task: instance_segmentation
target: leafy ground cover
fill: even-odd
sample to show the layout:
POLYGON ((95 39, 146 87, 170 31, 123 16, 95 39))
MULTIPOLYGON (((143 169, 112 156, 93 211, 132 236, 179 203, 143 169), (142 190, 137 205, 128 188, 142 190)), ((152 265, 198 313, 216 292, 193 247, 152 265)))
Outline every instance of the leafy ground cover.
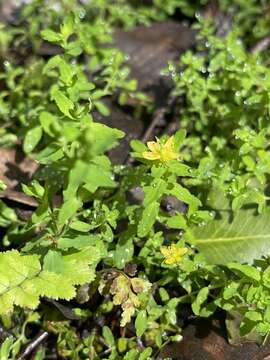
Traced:
MULTIPOLYGON (((270 241, 269 179, 270 167, 269 139, 270 131, 269 119, 270 76, 268 53, 270 16, 270 7, 267 1, 244 0, 219 1, 157 0, 149 1, 107 0, 87 1, 65 0, 34 0, 19 4, 2 2, 0 34, 1 73, 0 114, 0 219, 1 235, 0 268, 0 359, 84 359, 137 360, 175 358, 196 360, 197 356, 168 351, 170 344, 185 344, 184 330, 194 319, 219 318, 226 327, 226 341, 233 344, 250 339, 261 345, 267 342, 270 331, 270 241)), ((249 350, 242 358, 246 360, 252 355, 249 350)))

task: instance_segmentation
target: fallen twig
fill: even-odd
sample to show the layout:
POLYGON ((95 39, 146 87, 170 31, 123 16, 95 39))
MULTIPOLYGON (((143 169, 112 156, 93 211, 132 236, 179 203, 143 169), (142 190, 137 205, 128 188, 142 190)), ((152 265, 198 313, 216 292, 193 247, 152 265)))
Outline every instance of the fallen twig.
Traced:
POLYGON ((27 346, 23 352, 18 358, 17 360, 22 360, 26 358, 27 356, 31 354, 34 349, 35 349, 43 342, 48 338, 49 334, 48 332, 44 331, 39 335, 27 346))
MULTIPOLYGON (((162 108, 159 108, 154 112, 152 120, 150 124, 147 128, 141 139, 142 142, 146 142, 151 139, 151 136, 156 126, 157 126, 163 122, 166 109, 165 107, 160 107, 162 108)), ((133 161, 132 157, 129 155, 126 160, 125 163, 126 165, 130 165, 133 161)))
POLYGON ((270 35, 268 35, 268 36, 264 38, 259 41, 252 47, 250 52, 253 54, 256 54, 261 52, 267 49, 270 45, 270 35))
POLYGON ((150 140, 152 134, 156 126, 157 126, 163 122, 166 109, 167 108, 162 107, 160 108, 158 108, 154 113, 153 118, 150 124, 146 130, 142 138, 143 143, 144 142, 148 142, 146 141, 150 140))
POLYGON ((17 191, 8 189, 1 192, 0 193, 0 198, 4 198, 23 204, 28 205, 32 207, 37 207, 38 205, 38 204, 37 200, 32 197, 25 194, 19 191, 17 191))

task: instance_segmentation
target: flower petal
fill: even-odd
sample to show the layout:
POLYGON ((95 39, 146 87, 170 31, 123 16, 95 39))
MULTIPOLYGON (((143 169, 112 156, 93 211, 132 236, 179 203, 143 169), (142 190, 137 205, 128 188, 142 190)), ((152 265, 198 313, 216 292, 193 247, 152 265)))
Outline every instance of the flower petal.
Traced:
POLYGON ((163 147, 165 149, 172 151, 174 151, 175 144, 175 140, 173 136, 171 136, 166 142, 163 147))
POLYGON ((151 152, 145 151, 147 152, 143 152, 142 155, 145 159, 150 160, 156 160, 160 159, 160 154, 159 154, 155 152, 151 152))
POLYGON ((149 151, 155 152, 160 151, 161 147, 161 146, 158 142, 150 141, 151 142, 147 142, 147 147, 151 150, 149 151))

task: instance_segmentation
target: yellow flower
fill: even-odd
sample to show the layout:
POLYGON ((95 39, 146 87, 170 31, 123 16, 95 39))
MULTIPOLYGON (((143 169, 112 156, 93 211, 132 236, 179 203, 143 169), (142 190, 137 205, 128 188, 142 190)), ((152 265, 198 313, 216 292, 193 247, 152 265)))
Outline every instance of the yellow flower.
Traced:
POLYGON ((163 247, 161 248, 161 252, 165 259, 164 262, 165 264, 170 265, 179 263, 182 259, 183 256, 187 253, 188 249, 186 248, 180 248, 175 245, 177 244, 173 244, 167 247, 163 247))
POLYGON ((160 160, 161 162, 165 162, 179 158, 179 154, 175 150, 175 141, 173 136, 171 136, 163 145, 160 141, 160 140, 155 141, 147 142, 147 146, 150 151, 146 151, 142 154, 145 159, 150 160, 160 160))

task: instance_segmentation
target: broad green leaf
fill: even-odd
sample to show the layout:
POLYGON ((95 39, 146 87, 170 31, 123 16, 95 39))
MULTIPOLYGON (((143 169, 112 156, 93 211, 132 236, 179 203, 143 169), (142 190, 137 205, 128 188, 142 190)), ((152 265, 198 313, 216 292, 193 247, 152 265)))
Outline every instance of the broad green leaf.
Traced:
POLYGON ((80 161, 77 161, 73 166, 73 167, 69 174, 69 179, 67 188, 64 192, 64 199, 66 200, 74 197, 80 185, 84 184, 84 188, 85 188, 90 192, 94 192, 100 187, 114 187, 116 183, 112 180, 112 176, 110 171, 97 164, 92 163, 88 163, 80 161))
POLYGON ((53 162, 55 162, 62 158, 63 158, 64 154, 63 153, 63 149, 58 147, 56 144, 52 143, 53 144, 49 145, 36 155, 35 158, 40 164, 50 164, 53 162))
POLYGON ((195 300, 192 304, 192 308, 193 312, 197 315, 200 315, 201 311, 201 307, 203 303, 207 300, 209 293, 209 288, 207 287, 201 288, 197 295, 195 300))
POLYGON ((70 118, 72 118, 72 116, 70 113, 70 111, 74 109, 74 104, 63 92, 58 89, 56 89, 54 88, 51 92, 51 96, 52 98, 56 103, 60 111, 66 116, 70 118))
POLYGON ((184 177, 186 176, 191 177, 192 175, 192 170, 189 166, 182 163, 176 160, 173 160, 169 162, 167 166, 168 166, 169 170, 174 173, 178 176, 184 177))
POLYGON ((141 337, 146 330, 148 325, 147 322, 147 315, 145 310, 140 310, 136 318, 135 323, 136 335, 141 337))
POLYGON ((153 349, 149 347, 147 347, 140 355, 138 360, 149 360, 152 353, 153 349))
POLYGON ((59 239, 57 243, 58 248, 63 250, 71 248, 80 249, 93 245, 97 244, 97 247, 101 240, 100 235, 95 235, 90 234, 86 235, 79 235, 75 237, 64 237, 59 239))
POLYGON ((139 351, 138 350, 132 349, 133 350, 129 350, 124 357, 123 360, 136 360, 139 353, 139 351))
POLYGON ((112 332, 108 326, 103 326, 102 331, 102 335, 106 343, 109 347, 113 347, 115 344, 114 337, 112 332))
POLYGON ((61 34, 57 33, 52 30, 48 29, 46 29, 41 31, 41 35, 44 40, 51 42, 57 42, 61 41, 62 37, 61 34))
POLYGON ((173 229, 186 229, 187 226, 186 221, 183 215, 181 214, 177 214, 179 215, 175 215, 171 217, 166 221, 168 227, 172 228, 173 229))
POLYGON ((8 336, 2 343, 0 347, 0 359, 5 360, 11 359, 10 358, 10 356, 9 356, 12 349, 12 346, 14 342, 14 340, 13 336, 8 336))
POLYGON ((126 239, 124 234, 119 240, 116 246, 116 249, 114 253, 113 261, 115 266, 119 269, 123 269, 126 263, 132 260, 134 252, 133 238, 126 239))
POLYGON ((75 198, 71 198, 65 202, 64 203, 61 207, 59 211, 58 218, 60 224, 64 224, 69 218, 71 218, 82 205, 82 203, 81 201, 74 197, 75 198))
POLYGON ((89 232, 91 228, 91 226, 85 222, 84 222, 77 220, 75 221, 74 221, 70 224, 70 228, 74 230, 76 230, 82 232, 89 232))
POLYGON ((43 269, 51 272, 60 273, 62 272, 64 268, 64 264, 63 257, 59 252, 51 250, 49 250, 49 251, 45 256, 43 262, 43 269))
POLYGON ((167 185, 165 181, 162 179, 155 179, 151 184, 150 186, 145 186, 143 189, 143 190, 145 194, 144 203, 145 208, 153 202, 158 201, 163 194, 165 190, 167 185))
POLYGON ((22 255, 16 250, 0 253, 0 313, 4 314, 12 311, 14 305, 33 309, 38 306, 40 296, 46 296, 56 299, 60 298, 68 300, 75 296, 75 289, 71 280, 66 275, 62 276, 53 272, 42 270, 39 260, 39 256, 35 255, 22 255))
POLYGON ((96 155, 103 155, 104 153, 117 145, 119 139, 123 138, 124 134, 121 130, 115 129, 99 123, 91 122, 85 134, 85 138, 88 145, 89 143, 89 151, 92 157, 96 155))
POLYGON ((173 186, 171 189, 167 190, 168 195, 172 195, 174 196, 181 201, 189 205, 189 212, 191 213, 197 210, 198 208, 201 204, 200 200, 189 192, 189 190, 185 188, 181 185, 177 183, 173 185, 173 186))
POLYGON ((99 101, 95 101, 95 105, 98 111, 104 116, 108 116, 110 115, 110 111, 108 107, 103 103, 105 102, 99 101))
POLYGON ((253 266, 248 265, 244 264, 232 263, 230 263, 227 265, 229 269, 236 270, 238 271, 247 277, 254 280, 259 281, 260 281, 261 277, 261 275, 260 271, 253 266))
POLYGON ((189 230, 185 235, 185 239, 195 245, 200 252, 206 259, 209 263, 216 264, 227 264, 232 262, 245 263, 252 263, 255 259, 259 259, 270 254, 270 233, 269 210, 262 214, 257 215, 252 208, 247 210, 240 210, 232 214, 227 211, 220 211, 220 219, 216 219, 209 222, 203 226, 196 226, 189 230))
POLYGON ((85 181, 84 188, 93 193, 94 192, 100 187, 108 187, 110 188, 115 187, 115 183, 113 179, 112 180, 112 176, 111 172, 98 165, 94 164, 90 164, 89 163, 88 168, 87 176, 85 177, 85 181))
POLYGON ((248 311, 245 313, 245 317, 250 320, 255 322, 257 321, 261 321, 262 319, 262 315, 261 313, 257 311, 254 311, 250 310, 252 311, 248 311))
POLYGON ((17 218, 15 211, 11 208, 9 208, 1 199, 0 202, 0 226, 5 227, 6 227, 15 222, 16 222, 17 218))
POLYGON ((73 75, 72 67, 69 63, 64 60, 64 58, 59 55, 56 55, 49 60, 44 67, 43 70, 44 73, 48 73, 51 69, 58 68, 60 72, 60 78, 63 82, 64 83, 68 85, 71 83, 73 75))
POLYGON ((42 127, 40 126, 38 126, 34 128, 29 130, 26 134, 25 138, 24 139, 23 148, 24 152, 28 153, 32 152, 37 145, 41 139, 42 135, 42 127))
POLYGON ((160 203, 154 202, 150 204, 143 210, 142 217, 138 225, 138 235, 139 237, 143 237, 147 235, 150 231, 156 221, 156 219, 158 215, 160 203))

